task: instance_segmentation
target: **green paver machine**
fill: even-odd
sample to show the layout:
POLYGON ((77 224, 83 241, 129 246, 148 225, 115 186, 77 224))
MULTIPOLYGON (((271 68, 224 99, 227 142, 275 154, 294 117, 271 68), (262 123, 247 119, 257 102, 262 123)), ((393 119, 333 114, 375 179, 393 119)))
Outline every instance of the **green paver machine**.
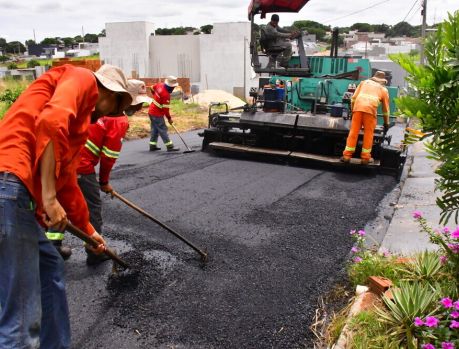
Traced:
MULTIPOLYGON (((255 72, 260 75, 259 88, 251 88, 250 95, 252 101, 239 110, 229 110, 227 106, 223 112, 215 112, 215 108, 222 104, 212 104, 209 109, 209 127, 203 131, 203 150, 211 149, 217 151, 264 155, 324 163, 337 166, 345 166, 339 159, 345 146, 351 120, 350 103, 353 93, 360 82, 371 77, 373 73, 369 60, 356 57, 338 57, 338 29, 333 30, 330 56, 306 56, 302 36, 298 38, 298 55, 292 57, 287 68, 262 66, 260 57, 269 56, 274 59, 281 53, 277 47, 266 48, 259 54, 260 38, 255 21, 255 15, 260 14, 263 19, 266 13, 279 12, 297 12, 310 0, 252 0, 249 7, 249 18, 252 24, 252 30, 250 47, 252 66, 255 72)), ((390 145, 391 137, 384 134, 382 126, 382 113, 381 108, 378 113, 378 125, 375 132, 372 154, 375 162, 367 166, 400 176, 406 157, 405 150, 390 145)), ((360 136, 354 159, 346 166, 361 165, 359 161, 363 132, 360 136)), ((391 111, 395 111, 394 100, 399 90, 388 83, 391 111)))

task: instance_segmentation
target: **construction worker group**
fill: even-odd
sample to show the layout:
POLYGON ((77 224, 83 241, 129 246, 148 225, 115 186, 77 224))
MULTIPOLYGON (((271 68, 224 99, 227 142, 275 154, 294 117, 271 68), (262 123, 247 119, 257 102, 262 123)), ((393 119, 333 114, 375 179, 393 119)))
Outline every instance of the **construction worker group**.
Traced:
POLYGON ((105 64, 96 72, 70 65, 64 65, 50 70, 33 82, 8 110, 0 124, 0 348, 70 348, 70 326, 65 287, 63 258, 70 258, 71 250, 62 245, 64 231, 69 221, 100 244, 96 249, 86 245, 87 264, 98 264, 107 258, 103 253, 106 244, 102 234, 102 224, 100 191, 110 194, 113 190, 109 182, 110 172, 120 152, 122 141, 128 128, 127 116, 142 108, 145 103, 150 104, 150 116, 152 127, 151 150, 159 149, 156 144, 159 134, 169 151, 178 151, 168 137, 164 117, 173 122, 169 112, 170 94, 177 85, 177 78, 172 76, 152 87, 152 98, 148 97, 145 84, 138 80, 128 80, 119 68, 105 64), (100 163, 98 180, 94 166, 100 163))

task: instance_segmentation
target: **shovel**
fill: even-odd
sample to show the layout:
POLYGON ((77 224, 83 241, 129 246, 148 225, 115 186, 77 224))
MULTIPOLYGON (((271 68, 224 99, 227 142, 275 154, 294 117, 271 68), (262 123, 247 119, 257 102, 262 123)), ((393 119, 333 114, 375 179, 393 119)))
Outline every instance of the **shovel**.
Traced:
POLYGON ((182 153, 191 153, 196 151, 190 148, 182 137, 180 133, 177 129, 174 124, 170 124, 178 135, 183 143, 187 149, 187 150, 182 153))

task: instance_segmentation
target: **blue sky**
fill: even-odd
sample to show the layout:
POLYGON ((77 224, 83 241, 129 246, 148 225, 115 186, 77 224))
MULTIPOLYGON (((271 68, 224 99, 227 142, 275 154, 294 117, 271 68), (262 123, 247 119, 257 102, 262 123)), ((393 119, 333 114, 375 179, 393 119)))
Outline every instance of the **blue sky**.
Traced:
MULTIPOLYGON (((18 2, 0 0, 0 37, 5 37, 8 41, 32 39, 34 28, 38 42, 45 37, 62 37, 80 35, 83 27, 85 33, 98 33, 103 29, 106 22, 146 20, 155 23, 157 27, 192 26, 196 27, 217 22, 247 21, 247 9, 249 0, 148 0, 84 0, 76 1, 72 0, 50 1, 23 0, 18 2)), ((359 22, 394 24, 403 20, 416 0, 311 0, 299 14, 281 14, 281 25, 290 25, 294 20, 308 19, 336 26, 344 26, 359 22), (378 3, 375 7, 359 13, 351 14, 378 3)), ((445 18, 448 13, 459 9, 459 0, 428 0, 428 23, 438 22, 445 18)), ((422 0, 418 0, 411 13, 406 17, 412 25, 420 24, 421 18, 419 6, 422 0)), ((259 23, 267 22, 258 20, 259 23)))

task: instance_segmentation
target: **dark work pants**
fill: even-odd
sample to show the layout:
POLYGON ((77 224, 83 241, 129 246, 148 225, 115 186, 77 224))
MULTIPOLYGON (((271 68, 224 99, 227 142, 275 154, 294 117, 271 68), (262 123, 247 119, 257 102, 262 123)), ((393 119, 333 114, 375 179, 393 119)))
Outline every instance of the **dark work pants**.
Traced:
POLYGON ((90 215, 90 222, 98 233, 102 235, 102 227, 103 223, 102 218, 102 204, 100 194, 100 185, 98 181, 95 172, 94 174, 84 175, 78 175, 78 183, 81 190, 87 203, 90 215))

